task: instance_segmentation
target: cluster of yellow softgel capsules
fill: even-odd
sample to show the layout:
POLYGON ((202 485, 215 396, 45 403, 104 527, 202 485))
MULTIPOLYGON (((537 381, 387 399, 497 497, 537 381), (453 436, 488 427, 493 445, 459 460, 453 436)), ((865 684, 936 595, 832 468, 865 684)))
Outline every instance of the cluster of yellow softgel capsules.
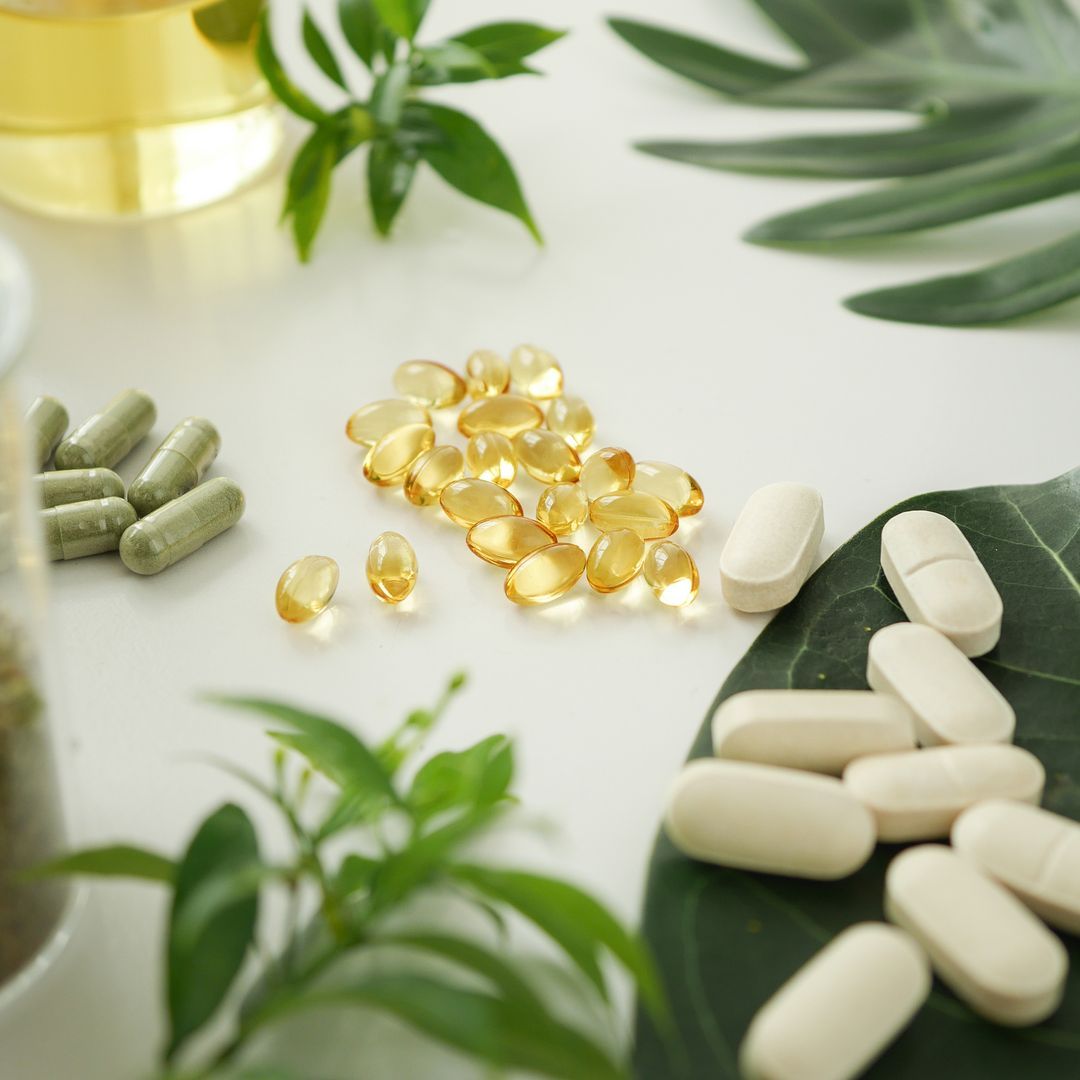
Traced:
MULTIPOLYGON (((407 500, 420 507, 437 503, 451 520, 467 530, 466 544, 479 558, 507 570, 504 593, 516 604, 549 603, 571 590, 583 575, 595 591, 608 594, 623 588, 642 573, 660 602, 673 607, 691 603, 699 590, 699 572, 688 550, 669 539, 678 529, 680 518, 698 513, 704 502, 701 488, 685 470, 662 462, 638 462, 624 449, 608 447, 584 454, 595 434, 594 416, 584 400, 564 394, 562 368, 551 354, 532 345, 519 345, 507 360, 491 350, 478 350, 468 357, 465 378, 440 362, 412 360, 399 366, 392 381, 400 398, 379 400, 354 412, 345 426, 349 439, 367 448, 362 474, 376 486, 401 487, 407 500), (460 406, 456 427, 468 441, 464 451, 451 444, 437 444, 429 410, 460 406), (510 489, 521 470, 543 485, 534 517, 526 517, 520 500, 510 489), (589 552, 567 539, 589 520, 601 532, 589 552)), ((376 592, 382 595, 369 563, 369 579, 376 592)))

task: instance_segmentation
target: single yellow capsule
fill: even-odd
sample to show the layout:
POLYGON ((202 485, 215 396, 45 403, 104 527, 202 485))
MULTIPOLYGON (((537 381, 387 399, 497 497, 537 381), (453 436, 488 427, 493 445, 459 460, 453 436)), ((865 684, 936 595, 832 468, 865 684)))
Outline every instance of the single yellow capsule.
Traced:
POLYGON ((454 445, 433 446, 415 459, 404 480, 403 490, 408 501, 418 506, 427 506, 436 502, 443 488, 452 481, 461 478, 464 472, 464 460, 461 451, 454 445))
POLYGON ((520 502, 512 493, 491 482, 475 478, 465 478, 451 482, 442 491, 439 498, 440 505, 449 518, 457 524, 467 529, 488 518, 510 515, 521 516, 523 512, 520 502))
POLYGON ((470 529, 466 537, 466 544, 472 552, 485 561, 510 569, 532 552, 556 543, 558 539, 551 531, 534 519, 511 515, 487 519, 479 522, 470 529))
POLYGON ((590 501, 610 493, 629 489, 635 475, 635 463, 629 452, 623 449, 614 447, 607 447, 597 451, 584 461, 580 475, 580 480, 590 501))
POLYGON ((703 508, 704 498, 702 489, 695 479, 683 469, 667 463, 654 461, 641 461, 637 463, 631 490, 652 494, 671 505, 679 516, 689 516, 697 513, 703 508))
POLYGON ((669 541, 664 541, 652 547, 645 558, 644 577, 661 603, 676 607, 686 605, 693 601, 699 591, 699 573, 695 562, 689 552, 679 544, 669 541))
POLYGON ((557 535, 562 536, 572 533, 583 525, 589 514, 589 502, 580 484, 565 482, 551 485, 544 490, 539 497, 536 516, 539 521, 557 535))
POLYGON ((466 396, 466 382, 455 372, 444 365, 428 360, 413 360, 402 363, 393 374, 393 386, 398 393, 419 405, 429 408, 439 408, 455 405, 466 396))
POLYGON ((354 442, 366 446, 372 446, 386 435, 398 428, 411 424, 431 424, 431 418, 426 409, 412 402, 399 399, 384 399, 361 407, 350 416, 346 424, 346 436, 354 442))
POLYGON ((595 432, 595 420, 590 408, 581 398, 574 396, 564 396, 553 400, 547 412, 546 425, 549 430, 561 436, 576 450, 581 451, 591 442, 595 432))
POLYGON ((581 462, 576 450, 559 435, 545 429, 533 429, 521 432, 513 438, 513 449, 517 460, 531 477, 545 484, 551 484, 576 481, 581 471, 581 462))
POLYGON ((487 480, 505 488, 511 485, 516 475, 517 465, 511 441, 504 435, 495 431, 482 431, 469 438, 465 453, 465 462, 470 475, 482 479, 487 480))
POLYGON ((597 592, 610 593, 622 588, 639 574, 645 559, 645 543, 637 533, 629 529, 619 529, 612 532, 601 533, 589 553, 586 566, 587 581, 597 592))
POLYGON ((522 431, 540 427, 544 419, 543 412, 534 402, 516 395, 503 394, 495 397, 478 399, 464 408, 458 418, 458 431, 469 437, 480 432, 493 431, 510 438, 522 431))
POLYGON ((378 486, 388 486, 402 482, 412 465, 420 455, 435 445, 435 435, 433 429, 425 424, 410 424, 392 431, 383 437, 369 449, 363 464, 363 476, 378 486))
POLYGON ((481 398, 496 396, 507 391, 510 379, 509 365, 503 357, 491 350, 481 349, 473 352, 466 361, 466 379, 468 391, 472 398, 481 398))
POLYGON ((557 543, 539 549, 526 556, 508 573, 504 588, 506 596, 516 604, 533 605, 549 603, 564 594, 575 585, 584 572, 586 560, 585 552, 575 544, 557 543))
POLYGON ((517 390, 531 398, 543 400, 555 398, 563 393, 563 375, 560 365, 550 353, 531 345, 519 345, 510 354, 510 370, 512 382, 517 390))
POLYGON ((679 520, 673 508, 653 495, 631 491, 620 491, 602 496, 590 503, 590 516, 596 527, 607 533, 622 528, 633 530, 644 540, 660 539, 672 535, 678 528, 679 520))
POLYGON ((389 531, 379 535, 370 546, 366 563, 366 574, 372 590, 379 599, 392 604, 400 603, 410 595, 415 585, 418 573, 418 566, 415 552, 407 539, 397 532, 389 531))
POLYGON ((291 623, 301 623, 309 621, 326 609, 334 595, 339 581, 339 567, 334 559, 324 556, 305 556, 292 563, 281 576, 277 585, 275 598, 277 612, 282 619, 291 623))

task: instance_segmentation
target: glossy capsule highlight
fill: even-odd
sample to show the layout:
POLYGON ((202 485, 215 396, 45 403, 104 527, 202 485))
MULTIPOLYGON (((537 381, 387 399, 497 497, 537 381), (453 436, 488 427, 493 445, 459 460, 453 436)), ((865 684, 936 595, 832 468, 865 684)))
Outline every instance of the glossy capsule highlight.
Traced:
POLYGON ((471 476, 491 482, 503 487, 509 487, 514 481, 518 469, 512 442, 505 435, 494 431, 482 431, 470 437, 465 452, 465 464, 471 476))
POLYGON ((478 399, 464 408, 458 417, 458 429, 463 435, 470 437, 480 432, 489 431, 497 432, 511 439, 521 431, 540 427, 544 419, 543 412, 536 403, 518 395, 503 394, 495 397, 478 399))
POLYGON ((627 450, 615 447, 606 447, 597 451, 585 460, 580 471, 580 481, 587 497, 590 501, 611 493, 629 489, 635 477, 635 462, 627 450))
POLYGON ((456 446, 442 445, 433 447, 419 455, 410 467, 404 481, 403 490, 408 501, 419 507, 434 504, 447 484, 462 477, 464 472, 464 457, 456 446))
POLYGON ((69 416, 65 407, 54 397, 44 395, 36 398, 25 413, 25 422, 30 433, 33 455, 38 467, 44 467, 65 435, 69 422, 69 416))
POLYGON ((637 461, 631 486, 633 490, 654 495, 670 505, 680 517, 697 514, 704 505, 703 491, 695 479, 680 467, 657 461, 637 461))
POLYGON ((595 419, 589 406, 579 397, 567 395, 554 399, 549 407, 546 418, 546 425, 549 430, 559 435, 576 450, 580 451, 591 443, 595 432, 595 419))
POLYGON ((156 410, 153 402, 147 394, 134 388, 120 393, 100 411, 85 421, 61 442, 55 452, 56 467, 60 469, 73 469, 99 467, 111 468, 124 458, 149 431, 156 418, 156 410))
POLYGON ((180 422, 167 436, 129 487, 127 498, 141 518, 197 486, 219 453, 221 441, 218 431, 209 420, 199 417, 188 417, 180 422))
POLYGON ((581 461, 576 451, 560 436, 546 429, 533 429, 521 432, 513 438, 513 448, 516 459, 529 475, 543 484, 551 484, 576 481, 581 471, 581 461))
POLYGON ((421 407, 437 409, 454 405, 462 401, 466 394, 466 382, 453 370, 437 362, 426 360, 413 360, 402 363, 396 370, 393 377, 395 391, 421 407))
POLYGON ((637 533, 628 529, 619 529, 612 532, 602 533, 589 552, 586 565, 586 574, 589 585, 598 592, 607 594, 623 588, 640 573, 645 559, 645 543, 637 533))
POLYGON ((109 497, 59 505, 40 511, 47 557, 51 561, 65 561, 116 550, 120 546, 122 537, 136 521, 135 511, 126 500, 116 497, 109 497))
POLYGON ((687 605, 695 599, 699 590, 699 571, 690 553, 680 545, 670 541, 662 541, 651 548, 645 558, 643 567, 644 577, 659 601, 667 606, 678 607, 687 605))
POLYGON ((411 401, 399 399, 383 399, 364 406, 354 412, 347 421, 345 430, 348 438, 359 445, 372 446, 392 431, 410 424, 431 424, 431 418, 427 409, 411 401))
POLYGON ((560 365, 550 353, 533 345, 522 344, 514 348, 510 355, 510 368, 511 380, 516 390, 532 399, 545 400, 555 398, 563 393, 563 375, 560 365))
POLYGON ((472 352, 466 362, 466 384, 469 395, 473 398, 482 398, 495 396, 503 393, 507 390, 510 380, 510 370, 507 361, 496 352, 486 349, 482 349, 472 352))
POLYGON ((539 521, 558 536, 565 536, 574 532, 583 525, 589 515, 589 503, 581 484, 566 482, 549 485, 539 496, 536 516, 539 521))
POLYGON ((379 599, 390 604, 398 604, 407 598, 413 590, 418 576, 418 565, 415 553, 409 541, 400 533, 389 531, 379 535, 370 546, 366 562, 366 575, 372 590, 379 599))
POLYGON ((83 501, 110 498, 123 498, 125 493, 124 483, 116 473, 107 469, 95 468, 82 470, 56 470, 36 475, 34 481, 41 506, 46 508, 83 501))
POLYGON ((434 430, 426 424, 411 424, 391 431, 370 448, 365 458, 362 469, 364 477, 378 486, 391 486, 403 482, 409 470, 418 457, 436 444, 434 430))
POLYGON ((327 608, 336 592, 340 574, 337 562, 330 557, 310 555, 296 560, 283 572, 276 587, 275 602, 278 615, 287 622, 297 624, 306 622, 314 618, 327 608))
POLYGON ((605 532, 623 528, 634 530, 643 540, 664 539, 678 529, 679 520, 674 510, 666 503, 652 495, 630 491, 620 491, 602 496, 590 502, 590 517, 595 526, 605 532))
POLYGON ((440 494, 439 502, 446 515, 457 524, 467 529, 488 518, 510 515, 520 516, 523 512, 520 503, 512 493, 493 483, 475 478, 462 478, 447 485, 440 494))
POLYGON ((486 519, 471 527, 466 537, 466 543, 470 550, 480 558, 495 565, 510 569, 532 552, 557 542, 556 535, 536 520, 519 516, 510 515, 486 519))
POLYGON ((539 549, 526 556, 508 573, 504 588, 507 598, 516 603, 524 605, 537 605, 549 603, 563 595, 575 585, 585 570, 586 557, 584 551, 575 544, 557 543, 539 549))

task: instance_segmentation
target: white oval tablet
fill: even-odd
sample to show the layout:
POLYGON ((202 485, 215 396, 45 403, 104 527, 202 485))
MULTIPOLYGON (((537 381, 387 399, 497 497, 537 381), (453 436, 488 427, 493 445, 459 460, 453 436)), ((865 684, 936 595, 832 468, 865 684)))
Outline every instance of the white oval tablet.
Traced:
POLYGON ((754 1017, 740 1048, 739 1066, 743 1080, 848 1080, 861 1074, 910 1021, 927 998, 931 985, 930 964, 924 951, 909 933, 883 923, 865 922, 843 930, 778 990, 754 1017))
POLYGON ((1041 799, 1046 773, 1039 759, 1024 749, 1010 745, 987 744, 943 747, 864 757, 852 762, 844 771, 843 784, 872 811, 876 821, 879 840, 893 842, 933 839, 947 836, 954 820, 965 808, 988 798, 1005 798, 1037 804, 1041 799))
POLYGON ((721 865, 763 872, 816 879, 837 879, 851 874, 866 862, 876 841, 871 813, 836 779, 772 766, 700 758, 688 764, 679 776, 669 798, 665 826, 674 845, 689 856, 721 865))
POLYGON ((785 482, 768 485, 756 491, 742 509, 722 551, 720 565, 722 592, 730 606, 742 612, 761 612, 778 608, 793 600, 810 572, 823 536, 824 524, 822 497, 818 491, 806 485, 785 482))
POLYGON ((913 622, 927 625, 946 635, 967 657, 979 656, 991 650, 997 643, 1000 636, 1003 609, 1001 597, 972 547, 956 524, 941 514, 923 510, 912 510, 896 515, 885 524, 881 536, 881 564, 885 575, 907 617, 913 622))
POLYGON ((912 749, 915 745, 913 715, 897 697, 858 690, 780 690, 748 690, 726 699, 714 715, 712 729, 714 753, 721 758, 749 761, 839 775, 851 760, 869 754, 912 749))
POLYGON ((1069 933, 1080 934, 1080 823, 1038 807, 1005 800, 994 799, 981 802, 964 811, 953 824, 951 839, 954 848, 1012 891, 1031 909, 1049 923, 1069 933))
POLYGON ((922 845, 906 850, 891 861, 886 873, 885 911, 888 918, 911 933, 924 946, 939 977, 976 1012, 1001 1025, 1028 1026, 1046 1019, 1061 1002, 1069 960, 1061 941, 1010 893, 968 861, 943 845, 922 845))
POLYGON ((894 623, 876 632, 869 642, 867 680, 873 690, 898 696, 914 713, 917 739, 924 745, 982 742, 1010 742, 1015 728, 1015 713, 1007 701, 963 653, 945 636, 928 626, 912 623, 894 623))

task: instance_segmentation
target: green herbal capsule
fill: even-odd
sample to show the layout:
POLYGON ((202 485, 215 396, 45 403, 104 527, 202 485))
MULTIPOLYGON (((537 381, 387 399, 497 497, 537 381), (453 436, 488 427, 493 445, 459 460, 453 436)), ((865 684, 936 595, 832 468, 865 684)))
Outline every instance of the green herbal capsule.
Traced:
POLYGON ((67 410, 58 400, 50 396, 39 396, 31 405, 27 411, 25 421, 30 430, 32 443, 38 468, 46 464, 63 437, 68 427, 69 417, 67 410))
POLYGON ((142 391, 129 389, 120 393, 100 412, 90 417, 71 433, 57 448, 55 458, 57 468, 66 469, 101 467, 111 468, 124 458, 148 432, 156 419, 156 409, 151 399, 142 391))
POLYGON ((47 555, 50 561, 69 560, 116 550, 125 531, 137 521, 132 507, 122 498, 110 497, 60 505, 41 511, 47 555))
POLYGON ((120 477, 112 470, 100 468, 93 469, 59 470, 39 474, 34 477, 34 483, 39 495, 40 504, 46 508, 78 502, 118 497, 124 498, 124 484, 120 477))
POLYGON ((127 497, 139 516, 143 517, 196 487, 217 456, 221 445, 220 436, 213 424, 204 418, 188 417, 179 423, 168 435, 130 486, 127 497))
POLYGON ((244 513, 245 500, 241 489, 230 479, 219 477, 197 487, 133 524, 123 535, 120 545, 120 556, 126 566, 135 573, 147 575, 156 574, 191 554, 209 541, 234 525, 244 513))

